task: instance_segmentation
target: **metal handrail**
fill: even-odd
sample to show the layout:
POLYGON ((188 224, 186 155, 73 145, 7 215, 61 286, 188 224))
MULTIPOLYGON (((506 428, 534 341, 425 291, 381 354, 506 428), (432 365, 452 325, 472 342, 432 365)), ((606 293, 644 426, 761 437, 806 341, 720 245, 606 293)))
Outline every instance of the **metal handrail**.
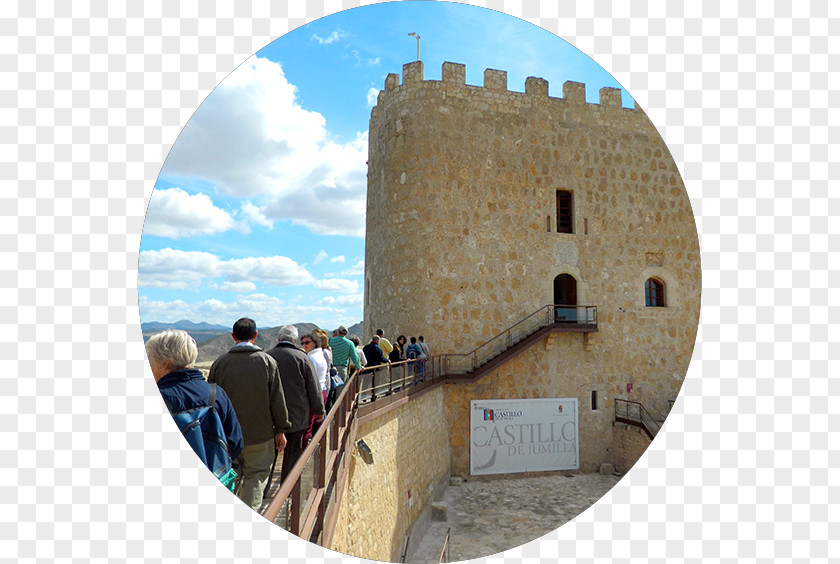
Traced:
MULTIPOLYGON (((453 359, 471 357, 473 370, 478 366, 479 351, 504 337, 506 345, 502 352, 546 325, 558 322, 559 308, 574 308, 585 312, 584 323, 597 324, 596 306, 576 306, 548 305, 541 308, 481 345, 470 353, 433 356, 425 359, 413 359, 363 368, 349 377, 335 403, 306 448, 261 515, 274 523, 290 498, 288 531, 302 538, 327 546, 331 540, 343 487, 341 478, 346 468, 348 445, 360 407, 365 403, 373 404, 383 397, 401 397, 437 384, 452 373, 453 359), (317 469, 312 487, 302 505, 302 477, 307 464, 317 457, 317 469), (514 332, 536 317, 544 315, 543 320, 515 341, 514 332), (387 381, 377 383, 377 373, 387 369, 387 381), (371 386, 363 389, 361 381, 368 374, 371 378, 371 386), (401 377, 393 378, 397 370, 401 377)), ((577 323, 581 319, 576 312, 577 323)))
POLYGON ((445 359, 441 356, 434 356, 423 359, 412 359, 373 366, 367 366, 355 374, 359 380, 359 405, 370 404, 387 397, 419 390, 430 386, 446 374, 443 368, 445 359), (366 383, 369 376, 370 386, 366 383))
POLYGON ((641 428, 652 440, 661 428, 661 423, 651 415, 645 407, 639 402, 616 398, 614 399, 615 419, 616 421, 633 425, 641 428))
POLYGON ((367 366, 359 373, 370 377, 370 385, 360 384, 361 404, 373 403, 383 398, 427 387, 448 375, 471 372, 541 329, 552 324, 568 322, 586 325, 597 325, 597 306, 551 304, 542 307, 469 352, 433 356, 423 360, 408 360, 389 363, 373 367, 367 366), (573 321, 557 320, 561 312, 567 317, 573 317, 573 321))
POLYGON ((500 354, 536 331, 554 323, 574 323, 580 325, 588 325, 597 326, 597 306, 590 306, 555 304, 549 304, 539 309, 477 347, 472 352, 443 355, 449 358, 447 362, 451 364, 452 360, 463 365, 458 359, 471 359, 469 365, 473 371, 487 361, 500 354), (574 309, 574 316, 569 313, 561 320, 560 312, 566 313, 574 309), (565 317, 573 317, 573 319, 565 319, 565 317), (532 324, 535 320, 537 324, 532 324), (518 338, 514 337, 515 333, 518 338))
MULTIPOLYGON (((552 310, 555 306, 548 305, 541 308, 521 320, 477 347, 473 352, 474 355, 481 349, 504 337, 508 346, 512 346, 511 340, 513 331, 527 322, 540 314, 546 313, 545 325, 551 323, 551 314, 552 310)), ((539 324, 538 328, 544 326, 539 324)))

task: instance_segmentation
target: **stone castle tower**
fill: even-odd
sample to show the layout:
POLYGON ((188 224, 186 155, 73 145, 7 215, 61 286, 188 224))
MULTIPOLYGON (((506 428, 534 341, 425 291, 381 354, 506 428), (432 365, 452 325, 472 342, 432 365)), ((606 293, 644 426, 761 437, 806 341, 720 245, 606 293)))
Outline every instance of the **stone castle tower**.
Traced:
POLYGON ((554 333, 473 383, 447 385, 446 398, 452 474, 468 475, 470 399, 579 398, 581 471, 590 471, 620 455, 613 437, 613 398, 635 400, 663 416, 679 392, 693 350, 700 308, 701 281, 699 243, 689 199, 676 166, 658 132, 641 109, 621 107, 620 89, 602 88, 599 105, 585 102, 585 85, 566 81, 562 98, 549 98, 547 80, 530 77, 522 93, 508 90, 506 71, 485 70, 483 87, 466 85, 464 65, 443 63, 441 80, 424 80, 422 61, 404 65, 401 85, 398 74, 389 74, 370 119, 364 323, 369 334, 382 327, 388 337, 424 335, 434 354, 467 353, 549 303, 597 307, 597 333, 554 333))

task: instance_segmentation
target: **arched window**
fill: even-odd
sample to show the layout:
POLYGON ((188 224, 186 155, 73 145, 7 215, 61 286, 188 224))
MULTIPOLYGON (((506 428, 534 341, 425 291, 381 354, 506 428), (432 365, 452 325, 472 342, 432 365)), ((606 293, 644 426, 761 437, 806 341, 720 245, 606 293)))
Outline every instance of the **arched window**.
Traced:
POLYGON ((661 282, 653 278, 649 278, 645 283, 645 305, 648 307, 665 307, 665 285, 661 282))

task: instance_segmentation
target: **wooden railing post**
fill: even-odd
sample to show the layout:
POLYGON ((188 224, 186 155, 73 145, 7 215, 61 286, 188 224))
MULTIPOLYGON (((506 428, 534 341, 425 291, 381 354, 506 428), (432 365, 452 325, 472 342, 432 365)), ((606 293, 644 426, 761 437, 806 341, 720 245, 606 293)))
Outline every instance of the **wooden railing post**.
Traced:
POLYGON ((300 536, 301 488, 301 481, 299 476, 292 490, 291 495, 291 503, 289 510, 291 519, 290 524, 290 532, 295 535, 300 536))
POLYGON ((379 370, 378 368, 373 368, 371 375, 371 403, 375 402, 376 398, 376 377, 379 370))
MULTIPOLYGON (((318 457, 318 466, 317 487, 326 491, 327 485, 327 469, 326 434, 322 439, 319 446, 318 457)), ((323 531, 326 508, 326 495, 319 500, 316 522, 318 531, 323 531)))

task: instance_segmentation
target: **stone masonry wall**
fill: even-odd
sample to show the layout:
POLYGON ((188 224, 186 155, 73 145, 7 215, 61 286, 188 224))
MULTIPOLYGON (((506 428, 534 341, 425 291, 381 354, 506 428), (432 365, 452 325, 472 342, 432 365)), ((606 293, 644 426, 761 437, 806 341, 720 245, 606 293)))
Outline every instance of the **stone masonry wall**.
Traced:
MULTIPOLYGON (((683 378, 677 376, 635 380, 633 394, 626 393, 627 383, 635 378, 625 371, 614 369, 614 361, 609 349, 586 351, 583 334, 561 333, 548 336, 518 356, 473 383, 447 385, 446 405, 448 414, 452 475, 469 476, 470 400, 485 399, 558 398, 578 398, 580 471, 596 472, 602 462, 612 462, 616 467, 629 468, 624 462, 628 459, 623 445, 616 445, 611 427, 614 420, 614 398, 640 398, 635 386, 643 389, 646 404, 650 410, 658 414, 667 414, 668 408, 667 399, 660 403, 656 398, 676 398, 683 378), (595 409, 592 404, 592 391, 598 393, 595 409)), ((639 451, 630 465, 638 459, 639 451)))
POLYGON ((562 99, 549 97, 547 81, 528 77, 524 92, 509 91, 506 72, 487 69, 484 86, 466 85, 464 65, 444 63, 440 81, 424 79, 422 61, 404 65, 402 85, 395 73, 388 76, 370 120, 365 287, 365 326, 370 333, 382 327, 388 336, 423 334, 435 354, 468 352, 554 300, 554 278, 563 273, 575 277, 578 304, 597 306, 599 332, 588 335, 564 334, 551 336, 475 383, 446 387, 454 474, 463 472, 468 451, 468 399, 527 397, 579 397, 582 464, 587 469, 610 458, 612 398, 638 400, 653 412, 664 412, 680 390, 693 349, 699 315, 701 285, 699 243, 688 196, 676 166, 658 132, 639 108, 622 108, 618 89, 601 89, 599 105, 586 103, 584 84, 565 82, 562 99), (570 191, 573 198, 573 233, 556 232, 556 190, 570 191), (645 307, 644 284, 649 277, 665 283, 667 307, 645 307), (587 413, 590 392, 596 388, 604 393, 602 413, 587 413))
MULTIPOLYGON (((413 399, 405 405, 361 425, 357 432, 356 439, 363 439, 373 452, 374 464, 368 465, 357 456, 351 456, 348 480, 341 504, 332 549, 347 554, 374 560, 397 562, 407 532, 419 521, 428 521, 431 503, 440 496, 448 481, 450 462, 444 405, 444 389, 439 387, 413 399)), ((412 538, 421 538, 422 534, 411 533, 412 538)))
POLYGON ((639 428, 623 424, 616 424, 613 429, 613 444, 614 454, 613 463, 616 470, 622 473, 629 471, 641 457, 650 445, 651 441, 645 433, 639 428))

